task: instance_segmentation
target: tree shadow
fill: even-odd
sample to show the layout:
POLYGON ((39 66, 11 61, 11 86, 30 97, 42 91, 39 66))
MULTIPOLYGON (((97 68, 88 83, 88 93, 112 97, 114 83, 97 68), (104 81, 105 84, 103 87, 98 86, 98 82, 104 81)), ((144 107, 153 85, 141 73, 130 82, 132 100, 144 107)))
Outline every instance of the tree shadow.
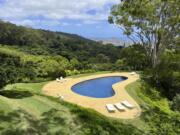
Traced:
POLYGON ((33 94, 32 93, 28 91, 24 91, 10 90, 2 90, 4 91, 0 91, 0 95, 1 95, 8 98, 19 99, 25 98, 33 96, 33 94))
POLYGON ((2 127, 1 125, 1 130, 0 134, 3 135, 18 135, 23 134, 21 135, 30 134, 40 134, 40 132, 38 130, 38 124, 39 124, 38 120, 34 119, 34 117, 26 112, 26 111, 19 109, 21 110, 16 110, 8 113, 3 111, 0 111, 0 123, 4 125, 2 127))
POLYGON ((59 124, 63 124, 61 125, 67 124, 65 122, 65 118, 62 117, 62 114, 65 113, 66 113, 66 112, 62 110, 52 109, 51 110, 42 114, 42 120, 41 118, 42 122, 43 123, 56 124, 54 125, 59 124), (49 117, 50 116, 52 117, 49 117))
POLYGON ((63 113, 67 113, 61 110, 53 109, 52 109, 47 112, 43 113, 39 119, 36 118, 32 115, 25 111, 21 109, 18 110, 15 110, 11 112, 8 112, 0 111, 0 134, 3 135, 42 135, 40 134, 46 135, 59 134, 57 135, 61 134, 66 135, 64 134, 69 134, 68 131, 69 125, 66 117, 64 117, 63 113), (65 132, 64 130, 65 128, 65 132))

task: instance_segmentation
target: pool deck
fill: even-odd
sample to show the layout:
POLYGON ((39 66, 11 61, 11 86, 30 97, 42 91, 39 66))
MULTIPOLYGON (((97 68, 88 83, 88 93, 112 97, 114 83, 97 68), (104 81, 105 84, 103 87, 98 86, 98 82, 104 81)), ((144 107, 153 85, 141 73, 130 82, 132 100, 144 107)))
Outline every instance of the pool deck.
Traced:
POLYGON ((126 86, 131 83, 134 82, 139 79, 139 75, 138 74, 132 75, 126 72, 121 72, 123 73, 116 72, 118 73, 110 73, 94 75, 87 76, 83 77, 75 78, 69 78, 65 81, 61 82, 53 81, 47 84, 43 87, 43 92, 48 95, 56 97, 59 95, 63 96, 65 101, 76 104, 80 106, 93 109, 106 116, 116 118, 126 119, 130 119, 138 117, 141 113, 141 111, 140 107, 132 97, 126 92, 125 87, 126 86), (102 77, 106 77, 107 76, 123 76, 128 77, 128 79, 124 81, 117 83, 112 86, 115 92, 115 95, 111 97, 105 98, 95 98, 83 96, 76 93, 71 90, 71 87, 76 84, 80 82, 88 80, 102 77), (132 104, 135 105, 135 108, 131 109, 126 108, 126 110, 124 111, 120 111, 116 110, 116 111, 111 113, 109 112, 108 111, 105 105, 109 103, 113 104, 116 103, 123 101, 124 100, 126 100, 132 104))

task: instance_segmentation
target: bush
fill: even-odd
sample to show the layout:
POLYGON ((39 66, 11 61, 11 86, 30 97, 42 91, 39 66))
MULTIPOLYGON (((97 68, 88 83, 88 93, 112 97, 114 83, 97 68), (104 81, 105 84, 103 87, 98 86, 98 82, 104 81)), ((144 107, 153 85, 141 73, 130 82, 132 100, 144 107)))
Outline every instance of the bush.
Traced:
POLYGON ((178 111, 180 112, 180 94, 178 94, 173 98, 171 106, 173 110, 178 111))
POLYGON ((180 119, 180 115, 178 113, 172 114, 170 115, 161 111, 158 107, 156 107, 149 109, 144 112, 142 118, 143 116, 144 121, 150 126, 150 131, 148 131, 152 134, 165 135, 175 135, 179 133, 180 131, 179 132, 180 119))
POLYGON ((69 76, 80 74, 80 71, 76 70, 65 70, 66 75, 69 76))

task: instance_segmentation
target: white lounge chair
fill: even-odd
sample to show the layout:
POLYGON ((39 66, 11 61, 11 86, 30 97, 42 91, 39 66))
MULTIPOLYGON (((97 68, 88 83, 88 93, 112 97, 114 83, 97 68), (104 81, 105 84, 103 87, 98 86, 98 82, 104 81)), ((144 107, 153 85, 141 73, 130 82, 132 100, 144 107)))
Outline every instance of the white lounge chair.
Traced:
POLYGON ((58 78, 55 79, 57 80, 55 81, 60 82, 60 79, 58 78))
POLYGON ((58 93, 57 95, 60 100, 63 100, 64 98, 64 96, 63 96, 58 93))
POLYGON ((64 100, 64 96, 59 96, 60 101, 61 100, 64 100))
POLYGON ((114 104, 106 104, 106 107, 109 112, 115 112, 116 108, 112 105, 114 104))
POLYGON ((129 102, 125 100, 125 101, 120 102, 123 104, 121 105, 125 105, 124 106, 131 109, 134 108, 134 105, 130 104, 129 102))
POLYGON ((132 75, 135 75, 137 73, 134 72, 132 72, 128 74, 132 75))
POLYGON ((125 107, 121 104, 119 103, 115 103, 114 105, 117 109, 121 111, 125 111, 125 107))
POLYGON ((60 80, 61 84, 62 83, 67 81, 67 79, 64 79, 61 75, 60 80))

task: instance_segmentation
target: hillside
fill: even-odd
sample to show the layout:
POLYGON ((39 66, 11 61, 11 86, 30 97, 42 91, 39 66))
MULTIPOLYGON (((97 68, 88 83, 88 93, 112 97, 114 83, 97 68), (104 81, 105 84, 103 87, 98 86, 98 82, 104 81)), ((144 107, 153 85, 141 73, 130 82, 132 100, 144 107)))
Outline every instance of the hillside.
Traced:
POLYGON ((100 42, 101 42, 105 45, 107 45, 112 44, 116 46, 127 47, 133 44, 132 42, 119 39, 120 38, 113 37, 111 38, 93 38, 93 40, 100 42))
POLYGON ((119 56, 119 52, 121 48, 116 47, 112 46, 104 46, 103 44, 81 37, 77 35, 59 32, 55 32, 44 30, 27 28, 22 26, 17 26, 13 24, 6 22, 0 21, 0 44, 2 44, 12 46, 17 48, 22 51, 35 55, 60 55, 65 57, 70 60, 70 59, 75 58, 80 61, 82 62, 86 61, 87 63, 88 61, 92 62, 92 59, 96 58, 99 54, 103 54, 102 55, 110 60, 110 62, 114 62, 119 56))

